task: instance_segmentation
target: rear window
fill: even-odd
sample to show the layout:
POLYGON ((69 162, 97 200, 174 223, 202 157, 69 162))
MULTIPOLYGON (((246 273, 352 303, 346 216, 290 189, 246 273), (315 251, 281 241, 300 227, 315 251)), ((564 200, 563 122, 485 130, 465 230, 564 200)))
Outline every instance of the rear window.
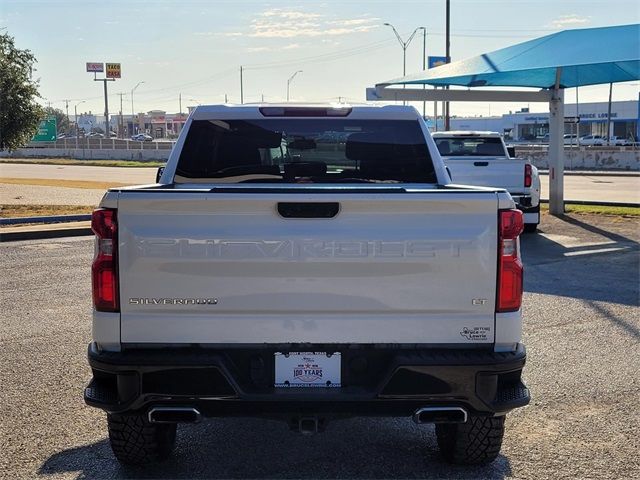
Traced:
POLYGON ((283 119, 272 118, 255 120, 193 120, 179 159, 175 179, 177 183, 208 181, 217 183, 436 183, 436 177, 425 139, 418 121, 355 120, 338 118, 324 119, 283 119))
POLYGON ((441 156, 505 156, 505 151, 501 139, 494 137, 439 137, 434 139, 441 156))

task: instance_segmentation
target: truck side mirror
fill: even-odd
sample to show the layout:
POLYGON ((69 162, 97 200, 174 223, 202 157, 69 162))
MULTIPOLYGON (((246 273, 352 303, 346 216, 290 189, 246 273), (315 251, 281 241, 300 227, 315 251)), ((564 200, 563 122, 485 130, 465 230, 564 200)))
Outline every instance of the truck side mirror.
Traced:
POLYGON ((159 183, 165 169, 164 165, 163 167, 159 167, 156 174, 156 183, 159 183))
POLYGON ((513 146, 507 146, 507 148, 508 156, 511 158, 515 158, 516 156, 515 147, 513 146))

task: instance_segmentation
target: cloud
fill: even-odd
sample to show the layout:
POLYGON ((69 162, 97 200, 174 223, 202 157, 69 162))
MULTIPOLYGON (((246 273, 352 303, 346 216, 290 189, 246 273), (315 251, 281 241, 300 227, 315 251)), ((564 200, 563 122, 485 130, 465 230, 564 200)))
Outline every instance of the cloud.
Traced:
POLYGON ((559 17, 551 22, 551 26, 555 28, 562 28, 570 26, 581 25, 587 24, 591 22, 590 17, 583 17, 576 14, 572 14, 568 15, 563 15, 559 17))
POLYGON ((337 36, 367 32, 378 27, 379 19, 372 17, 362 17, 350 19, 332 19, 318 13, 305 12, 298 10, 272 9, 261 13, 250 23, 250 30, 246 35, 256 38, 289 38, 304 37, 337 36))
POLYGON ((259 16, 264 17, 277 17, 289 20, 295 20, 310 19, 319 18, 323 15, 317 13, 303 12, 294 10, 274 9, 270 9, 272 10, 267 10, 261 13, 259 16))
POLYGON ((293 44, 289 44, 281 48, 284 50, 289 50, 301 48, 301 45, 296 43, 291 43, 293 44))
MULTIPOLYGON (((367 17, 365 18, 360 18, 344 20, 338 20, 327 22, 333 25, 346 26, 350 26, 365 25, 369 26, 369 24, 380 22, 380 18, 367 17)), ((377 26, 376 24, 371 26, 377 26)))
POLYGON ((263 52, 272 50, 271 48, 263 46, 259 47, 249 47, 245 50, 248 52, 251 53, 259 52, 263 52))
POLYGON ((207 37, 214 36, 233 37, 237 37, 242 36, 245 34, 241 32, 194 32, 195 37, 196 36, 202 36, 207 37))

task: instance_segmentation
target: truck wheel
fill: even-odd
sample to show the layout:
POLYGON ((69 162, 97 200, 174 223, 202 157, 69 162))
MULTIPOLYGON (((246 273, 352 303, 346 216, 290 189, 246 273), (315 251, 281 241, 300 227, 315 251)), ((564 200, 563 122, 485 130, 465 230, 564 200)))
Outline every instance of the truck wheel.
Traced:
POLYGON ((528 224, 524 224, 524 232, 527 233, 535 233, 537 229, 538 225, 539 224, 531 223, 526 223, 528 224))
POLYGON ((446 424, 436 424, 436 435, 441 454, 447 462, 466 465, 482 464, 492 462, 498 455, 501 448, 504 431, 505 416, 493 417, 470 415, 466 423, 446 424))
POLYGON ((176 435, 176 424, 151 424, 143 414, 107 414, 108 428, 110 443, 115 456, 124 465, 139 465, 164 460, 170 455, 174 448, 176 435))

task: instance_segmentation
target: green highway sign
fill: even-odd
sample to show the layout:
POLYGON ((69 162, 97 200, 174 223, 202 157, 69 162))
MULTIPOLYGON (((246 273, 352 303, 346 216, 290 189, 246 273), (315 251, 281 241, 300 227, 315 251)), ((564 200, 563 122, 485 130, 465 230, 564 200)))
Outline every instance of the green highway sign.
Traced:
POLYGON ((33 142, 43 142, 56 141, 57 135, 57 122, 55 116, 48 116, 45 120, 41 121, 38 127, 38 131, 37 132, 32 139, 33 142))

